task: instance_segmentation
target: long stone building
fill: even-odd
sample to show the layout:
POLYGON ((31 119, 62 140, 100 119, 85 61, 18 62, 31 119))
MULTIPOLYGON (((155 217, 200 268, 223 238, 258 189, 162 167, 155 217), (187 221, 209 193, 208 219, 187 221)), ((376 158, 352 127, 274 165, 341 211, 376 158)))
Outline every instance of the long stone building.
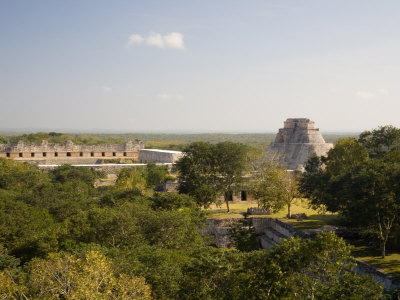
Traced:
POLYGON ((289 170, 294 170, 296 169, 303 170, 306 163, 312 155, 319 155, 317 156, 325 155, 334 145, 330 143, 326 143, 318 128, 314 128, 314 122, 306 118, 288 118, 284 123, 284 128, 279 129, 274 142, 269 146, 268 151, 272 158, 287 166, 289 170))
POLYGON ((17 144, 0 144, 0 157, 13 159, 23 161, 30 161, 45 165, 52 164, 94 164, 105 159, 112 159, 125 158, 144 163, 152 162, 157 163, 167 163, 171 164, 176 162, 183 154, 179 151, 152 149, 144 149, 144 143, 140 142, 134 143, 130 141, 123 144, 110 144, 84 145, 74 144, 71 140, 61 144, 50 144, 45 140, 39 144, 31 143, 27 144, 20 140, 17 144))
POLYGON ((81 145, 75 144, 71 141, 68 141, 62 144, 50 144, 45 140, 38 144, 32 143, 28 144, 20 141, 16 144, 0 144, 0 157, 9 158, 24 161, 37 161, 44 164, 53 163, 95 163, 98 159, 129 158, 138 160, 139 156, 139 151, 144 148, 144 144, 141 142, 134 143, 130 140, 123 144, 110 144, 88 145, 81 145))

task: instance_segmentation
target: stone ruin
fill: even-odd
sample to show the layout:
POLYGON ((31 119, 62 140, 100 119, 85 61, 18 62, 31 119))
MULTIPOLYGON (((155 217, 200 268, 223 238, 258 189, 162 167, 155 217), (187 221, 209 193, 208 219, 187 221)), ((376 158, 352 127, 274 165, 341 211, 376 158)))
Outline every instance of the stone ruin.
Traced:
POLYGON ((314 122, 306 118, 288 118, 284 123, 284 128, 279 129, 274 142, 269 147, 267 153, 272 156, 272 159, 286 165, 289 170, 304 170, 304 167, 309 158, 313 155, 321 156, 326 154, 334 145, 331 143, 326 143, 318 128, 314 128, 314 122))
POLYGON ((80 165, 85 164, 95 164, 100 162, 105 159, 130 159, 144 163, 152 162, 157 163, 167 163, 171 164, 176 162, 183 154, 178 151, 154 149, 144 149, 144 143, 140 141, 136 142, 128 141, 123 144, 97 144, 93 145, 87 144, 75 144, 69 140, 61 144, 50 144, 44 139, 41 144, 19 142, 15 144, 0 144, 0 158, 8 158, 23 161, 35 162, 41 164, 76 164, 80 165))
POLYGON ((87 145, 74 144, 71 140, 61 144, 51 144, 44 140, 40 144, 30 143, 25 143, 21 140, 16 144, 0 144, 0 157, 8 158, 23 161, 36 161, 43 164, 54 164, 71 163, 80 164, 95 163, 99 158, 104 159, 127 158, 138 159, 139 151, 144 148, 143 142, 136 142, 128 141, 123 144, 109 144, 87 145))

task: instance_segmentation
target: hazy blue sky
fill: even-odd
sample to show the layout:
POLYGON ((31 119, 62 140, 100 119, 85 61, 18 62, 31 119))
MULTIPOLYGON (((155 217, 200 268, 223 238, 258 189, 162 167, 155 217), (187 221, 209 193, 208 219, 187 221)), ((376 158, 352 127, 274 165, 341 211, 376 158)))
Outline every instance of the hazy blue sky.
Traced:
POLYGON ((276 131, 287 117, 309 117, 323 131, 339 131, 362 130, 388 124, 400 127, 400 1, 354 1, 350 0, 314 1, 250 1, 217 0, 205 1, 114 1, 0 0, 0 128, 67 128, 85 130, 96 128, 118 131, 276 131))

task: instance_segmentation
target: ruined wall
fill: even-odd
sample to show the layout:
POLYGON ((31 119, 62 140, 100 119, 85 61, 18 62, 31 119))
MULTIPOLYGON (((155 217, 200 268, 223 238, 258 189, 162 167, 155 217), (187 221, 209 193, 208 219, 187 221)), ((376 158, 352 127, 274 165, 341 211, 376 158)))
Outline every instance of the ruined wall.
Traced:
POLYGON ((240 224, 241 219, 235 218, 229 219, 211 219, 207 220, 204 227, 199 229, 199 233, 210 236, 211 240, 210 239, 210 244, 215 246, 219 248, 226 248, 231 246, 231 236, 229 231, 232 226, 235 226, 240 224))
POLYGON ((95 163, 100 158, 125 158, 138 159, 139 150, 144 148, 144 144, 142 142, 136 143, 129 141, 124 144, 112 144, 90 145, 78 145, 69 140, 63 144, 50 144, 46 141, 44 141, 40 144, 26 144, 21 141, 16 144, 0 144, 0 157, 11 158, 16 160, 29 161, 37 161, 43 164, 50 164, 62 162, 65 163, 71 163, 71 159, 76 163, 95 163))
POLYGON ((287 165, 288 169, 293 170, 298 169, 303 171, 305 164, 312 155, 319 155, 317 156, 325 155, 334 145, 330 143, 326 143, 318 129, 314 127, 314 122, 306 118, 289 118, 284 123, 284 128, 279 129, 274 142, 268 147, 268 153, 273 159, 278 161, 283 164, 287 165))

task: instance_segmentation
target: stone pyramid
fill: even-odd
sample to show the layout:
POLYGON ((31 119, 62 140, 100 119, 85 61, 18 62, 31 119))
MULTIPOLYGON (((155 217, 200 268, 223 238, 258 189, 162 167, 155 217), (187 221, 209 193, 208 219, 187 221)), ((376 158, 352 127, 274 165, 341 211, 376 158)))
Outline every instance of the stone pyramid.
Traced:
POLYGON ((279 129, 274 142, 269 147, 267 152, 274 160, 278 160, 281 164, 286 164, 289 170, 304 170, 305 164, 312 155, 319 155, 317 156, 325 155, 334 145, 330 143, 326 143, 322 135, 317 128, 314 128, 314 122, 306 118, 288 118, 284 123, 284 128, 279 129))

